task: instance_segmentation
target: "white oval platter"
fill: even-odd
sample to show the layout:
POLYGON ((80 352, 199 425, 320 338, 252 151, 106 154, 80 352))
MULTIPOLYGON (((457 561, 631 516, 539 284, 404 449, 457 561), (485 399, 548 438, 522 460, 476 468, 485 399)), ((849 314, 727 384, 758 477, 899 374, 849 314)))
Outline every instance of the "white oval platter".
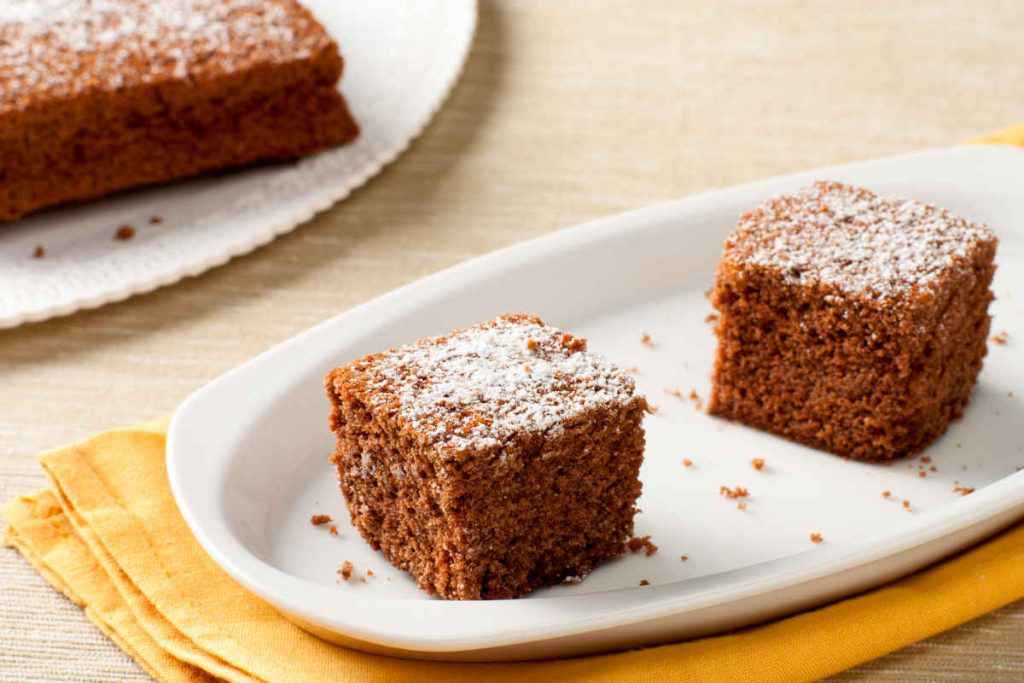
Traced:
POLYGON ((87 204, 51 210, 0 227, 0 329, 112 303, 196 275, 270 242, 341 200, 401 154, 431 119, 454 85, 467 56, 476 26, 476 0, 375 0, 371 2, 340 2, 336 0, 303 0, 339 43, 346 65, 340 87, 362 129, 356 142, 289 164, 267 166, 117 195, 87 204), (112 236, 120 225, 136 227, 134 239, 116 242, 112 236), (45 259, 31 258, 37 245, 45 247, 45 259), (148 223, 152 215, 163 218, 159 226, 148 223))
POLYGON ((1024 369, 1018 348, 1024 341, 1024 216, 1024 151, 1001 146, 941 150, 803 173, 684 199, 596 221, 491 254, 438 273, 330 319, 217 379, 184 402, 170 426, 168 472, 179 507, 202 547, 237 581, 316 634, 351 646, 421 658, 488 660, 552 657, 629 647, 723 631, 818 605, 883 583, 949 555, 1024 516, 1024 369), (631 555, 603 566, 578 585, 555 586, 512 601, 449 602, 428 598, 361 539, 351 526, 327 456, 333 448, 321 379, 329 369, 361 355, 513 311, 528 311, 589 338, 591 349, 639 370, 638 385, 661 410, 645 419, 648 439, 636 533, 649 534, 660 549, 654 556, 631 555), (884 466, 852 462, 712 417, 664 391, 677 388, 706 397, 714 344, 705 297, 724 238, 740 214, 773 194, 794 189, 820 177, 847 180, 887 192, 931 201, 993 226, 1000 239, 993 330, 1009 332, 1007 345, 992 344, 967 414, 927 451, 930 463, 915 459, 884 466), (344 559, 376 575, 364 581, 339 582, 336 571, 344 559), (746 511, 719 494, 719 486, 746 486, 751 494, 746 511), (329 513, 339 523, 340 537, 309 525, 312 513, 329 513), (965 497, 953 491, 957 483, 978 489, 965 497), (768 463, 760 473, 750 466, 755 456, 768 463), (645 331, 654 339, 653 349, 640 343, 645 331), (809 541, 816 531, 825 542, 809 541))

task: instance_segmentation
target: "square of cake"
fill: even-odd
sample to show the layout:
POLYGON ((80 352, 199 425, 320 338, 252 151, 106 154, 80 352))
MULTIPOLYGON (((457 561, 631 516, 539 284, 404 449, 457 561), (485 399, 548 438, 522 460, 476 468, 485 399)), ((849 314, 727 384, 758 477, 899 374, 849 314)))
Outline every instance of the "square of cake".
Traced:
POLYGON ((951 420, 962 414, 982 365, 990 323, 989 308, 997 239, 986 226, 968 221, 934 206, 902 198, 882 197, 868 190, 836 182, 820 182, 794 194, 776 197, 743 216, 725 244, 711 299, 719 313, 718 342, 709 412, 856 460, 885 460, 918 452, 946 430, 951 420))
POLYGON ((332 456, 353 524, 394 565, 410 573, 423 590, 446 599, 514 598, 541 586, 583 577, 601 562, 622 554, 632 533, 645 440, 642 422, 647 404, 629 375, 587 349, 585 340, 549 326, 531 315, 515 314, 359 359, 326 375, 326 391, 332 406, 330 425, 336 436, 337 450, 332 456))
POLYGON ((47 206, 90 199, 121 190, 264 161, 293 159, 354 138, 359 130, 337 88, 343 65, 336 43, 308 11, 295 0, 5 0, 0 3, 0 220, 12 220, 47 206))

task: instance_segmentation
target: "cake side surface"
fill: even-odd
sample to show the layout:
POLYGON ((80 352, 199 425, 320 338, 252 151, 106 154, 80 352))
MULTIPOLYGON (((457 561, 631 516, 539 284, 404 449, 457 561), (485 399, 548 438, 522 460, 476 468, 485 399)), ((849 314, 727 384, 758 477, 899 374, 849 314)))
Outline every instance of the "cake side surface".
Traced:
POLYGON ((148 4, 133 0, 44 0, 38 4, 17 0, 0 8, 0 176, 8 179, 0 187, 0 220, 11 220, 46 206, 89 199, 121 190, 264 161, 294 158, 354 139, 359 130, 336 86, 343 64, 336 45, 307 11, 292 0, 253 1, 167 0, 148 4))
POLYGON ((585 350, 585 341, 549 327, 531 316, 507 316, 483 325, 365 358, 330 373, 325 381, 332 404, 331 426, 338 439, 333 457, 352 520, 366 540, 395 565, 410 572, 424 590, 451 599, 509 598, 570 577, 583 576, 602 562, 622 553, 632 531, 644 443, 642 423, 646 402, 633 392, 632 379, 585 350), (581 400, 584 391, 604 398, 581 400))
POLYGON ((720 315, 716 331, 719 340, 709 412, 846 456, 863 459, 888 459, 919 451, 945 431, 951 419, 961 415, 981 366, 989 325, 988 308, 996 241, 991 231, 935 207, 900 199, 882 198, 869 191, 834 183, 820 183, 799 193, 772 200, 744 217, 728 242, 717 273, 712 299, 720 315))

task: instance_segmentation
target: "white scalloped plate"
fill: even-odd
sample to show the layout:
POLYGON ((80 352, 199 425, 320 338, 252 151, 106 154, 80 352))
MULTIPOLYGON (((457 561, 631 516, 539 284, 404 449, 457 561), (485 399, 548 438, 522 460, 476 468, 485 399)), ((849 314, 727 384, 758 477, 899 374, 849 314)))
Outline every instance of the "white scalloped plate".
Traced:
POLYGON ((942 150, 799 174, 667 203, 598 221, 490 254, 424 279, 328 320, 217 379, 182 404, 171 426, 167 454, 171 486, 186 521, 210 556, 239 582, 321 637, 366 649, 414 657, 482 660, 550 657, 634 646, 722 631, 800 610, 874 586, 933 562, 1024 516, 1024 379, 1019 348, 1024 342, 1024 150, 996 147, 942 150), (579 585, 548 587, 520 600, 452 602, 429 599, 361 539, 351 525, 327 456, 333 447, 321 378, 330 368, 366 353, 521 309, 589 337, 591 349, 639 370, 638 385, 661 410, 644 421, 648 435, 636 532, 650 535, 661 550, 651 557, 632 555, 602 566, 579 585), (705 298, 724 238, 739 214, 768 197, 823 177, 858 182, 882 191, 933 201, 974 219, 988 221, 1000 237, 994 329, 1009 331, 1008 345, 993 344, 966 415, 927 451, 932 461, 901 461, 888 466, 852 462, 706 415, 663 391, 674 387, 706 396, 714 342, 704 318, 711 310, 705 298), (363 581, 339 582, 335 570, 344 559, 376 575, 363 581), (752 495, 745 511, 718 493, 720 485, 748 487, 752 495), (330 513, 339 524, 340 538, 308 523, 312 513, 330 513), (956 481, 978 489, 963 498, 954 491, 956 481), (653 335, 653 349, 639 343, 643 331, 653 335), (754 456, 766 459, 764 472, 751 468, 754 456), (823 534, 823 544, 810 543, 812 532, 823 534))
POLYGON ((341 88, 362 128, 361 136, 353 143, 291 164, 265 167, 129 193, 88 204, 49 211, 0 228, 0 329, 112 303, 196 275, 274 240, 341 200, 395 159, 424 128, 455 84, 469 50, 476 23, 475 0, 375 0, 371 2, 342 2, 335 0, 303 0, 340 44, 346 63, 341 88), (126 242, 111 238, 119 225, 134 225, 137 236, 126 242), (37 244, 45 247, 46 258, 31 258, 37 244), (164 219, 160 225, 148 224, 154 214, 164 219))

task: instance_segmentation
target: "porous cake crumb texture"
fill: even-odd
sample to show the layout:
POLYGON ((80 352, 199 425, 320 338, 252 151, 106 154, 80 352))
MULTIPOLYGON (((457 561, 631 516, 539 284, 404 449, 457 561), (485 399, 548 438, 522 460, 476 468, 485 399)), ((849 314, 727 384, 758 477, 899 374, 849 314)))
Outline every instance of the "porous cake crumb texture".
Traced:
POLYGON ((986 351, 996 238, 989 229, 936 207, 905 199, 881 197, 868 190, 834 182, 820 182, 795 194, 777 197, 743 216, 726 242, 711 301, 720 313, 716 331, 719 341, 709 411, 836 453, 859 459, 887 459, 917 452, 946 430, 950 420, 962 414, 986 351))
POLYGON ((587 349, 584 340, 551 327, 528 315, 509 315, 490 322, 364 358, 330 372, 325 383, 332 405, 331 426, 337 437, 336 463, 343 492, 356 529, 395 565, 411 573, 425 591, 450 599, 515 598, 537 587, 587 575, 600 562, 623 553, 632 533, 644 442, 642 423, 645 405, 630 377, 587 349))

